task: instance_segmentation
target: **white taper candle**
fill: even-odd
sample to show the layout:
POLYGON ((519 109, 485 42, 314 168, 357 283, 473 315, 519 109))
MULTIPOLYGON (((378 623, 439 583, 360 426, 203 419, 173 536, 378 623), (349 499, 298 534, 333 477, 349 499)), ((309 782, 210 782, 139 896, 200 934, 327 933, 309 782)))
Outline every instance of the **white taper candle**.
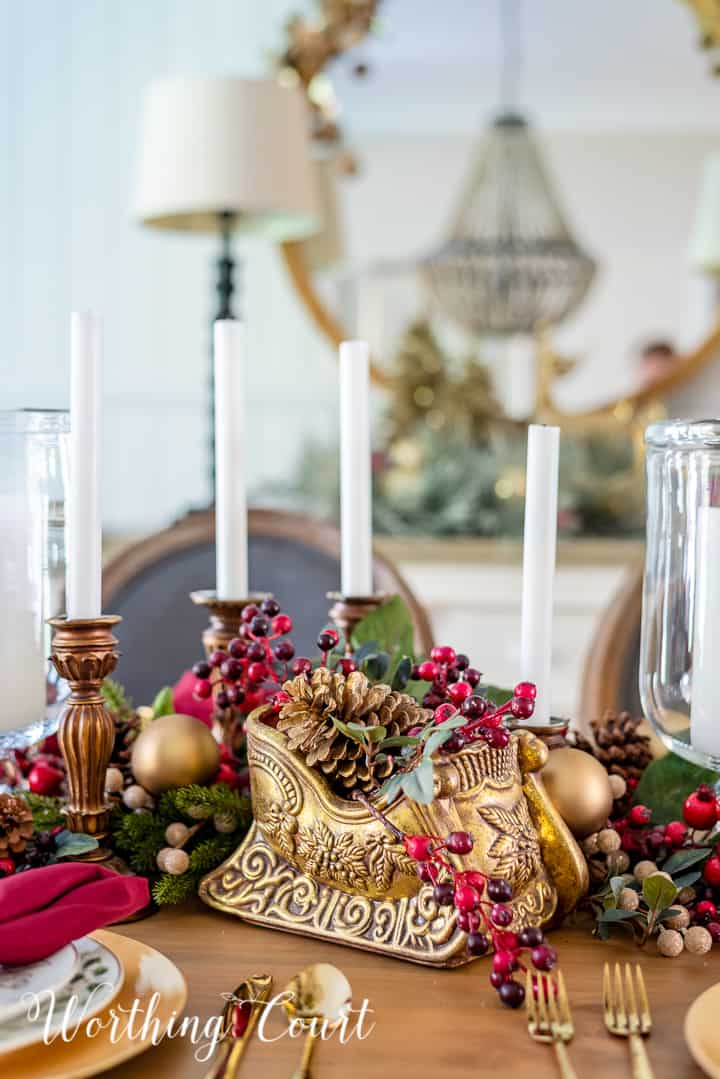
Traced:
POLYGON ((718 703, 720 699, 720 665, 717 660, 720 655, 720 507, 703 506, 697 509, 696 563, 692 655, 691 719, 690 737, 693 748, 720 758, 720 724, 718 720, 718 703))
POLYGON ((100 316, 91 312, 73 312, 71 319, 70 458, 67 506, 67 614, 70 619, 95 618, 101 614, 102 546, 100 485, 102 337, 100 316))
POLYGON ((373 591, 372 565, 371 474, 370 418, 369 411, 369 345, 363 341, 346 341, 341 343, 339 358, 340 368, 341 528, 342 541, 341 580, 341 593, 347 597, 369 596, 373 591))
POLYGON ((521 675, 523 680, 536 683, 537 697, 532 723, 540 726, 550 722, 551 661, 552 649, 553 597, 556 555, 559 444, 560 428, 532 425, 528 428, 528 437, 523 559, 521 646, 521 675))
POLYGON ((219 599, 240 600, 248 597, 248 552, 247 529, 245 420, 243 345, 243 326, 238 320, 219 320, 214 323, 215 427, 216 512, 216 592, 219 599))

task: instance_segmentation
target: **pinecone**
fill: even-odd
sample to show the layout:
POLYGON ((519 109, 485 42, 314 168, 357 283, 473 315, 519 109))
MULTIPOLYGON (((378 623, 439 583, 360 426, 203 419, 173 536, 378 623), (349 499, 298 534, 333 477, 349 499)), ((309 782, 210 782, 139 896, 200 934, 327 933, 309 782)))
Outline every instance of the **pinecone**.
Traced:
POLYGON ((575 735, 575 747, 590 752, 603 764, 609 773, 619 775, 626 780, 631 779, 639 780, 652 758, 650 738, 637 732, 642 719, 627 712, 615 713, 608 710, 600 720, 592 720, 591 725, 595 742, 594 746, 580 735, 575 735))
POLYGON ((319 769, 327 778, 332 787, 345 798, 355 789, 367 792, 385 780, 393 772, 394 762, 391 755, 369 768, 362 744, 344 734, 333 721, 361 723, 369 727, 385 726, 388 738, 400 735, 417 725, 425 725, 432 714, 407 695, 396 692, 383 683, 371 684, 361 671, 352 672, 346 679, 342 674, 320 667, 313 672, 310 680, 301 675, 285 683, 284 688, 290 697, 281 710, 277 728, 285 734, 292 750, 298 752, 309 766, 319 769))
POLYGON ((34 830, 32 813, 24 799, 10 794, 0 794, 0 857, 19 854, 25 850, 28 840, 32 837, 34 830))

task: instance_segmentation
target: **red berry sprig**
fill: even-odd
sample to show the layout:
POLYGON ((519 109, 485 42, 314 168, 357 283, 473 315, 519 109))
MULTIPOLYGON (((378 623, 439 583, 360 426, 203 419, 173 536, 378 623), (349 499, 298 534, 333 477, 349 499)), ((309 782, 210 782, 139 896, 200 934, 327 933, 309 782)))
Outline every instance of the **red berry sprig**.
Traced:
MULTIPOLYGON (((492 967, 489 979, 503 1004, 512 1008, 518 1008, 524 1001, 525 989, 513 976, 515 972, 528 970, 524 957, 529 957, 530 965, 538 971, 551 971, 557 962, 557 954, 547 943, 539 927, 528 927, 517 933, 508 929, 513 920, 513 912, 508 903, 513 899, 513 888, 506 879, 489 877, 478 870, 455 870, 445 855, 465 856, 473 850, 473 839, 467 831, 454 831, 444 838, 427 835, 397 835, 402 838, 407 854, 418 863, 417 872, 421 881, 433 884, 433 897, 440 907, 455 907, 457 926, 467 934, 466 947, 470 955, 482 956, 493 950, 492 967)), ((533 988, 537 991, 537 979, 533 979, 533 988)))
POLYGON ((221 713, 233 708, 247 714, 261 704, 271 702, 275 711, 279 711, 285 697, 281 690, 282 683, 290 676, 290 663, 295 655, 294 645, 287 636, 293 625, 291 617, 282 611, 276 599, 270 596, 265 598, 260 605, 250 604, 243 608, 238 635, 230 641, 227 650, 216 650, 207 659, 197 662, 192 669, 197 679, 194 689, 195 696, 205 700, 215 693, 215 705, 221 713))
MULTIPOLYGON (((498 708, 493 708, 486 698, 477 691, 482 675, 477 669, 471 667, 467 655, 457 653, 448 645, 434 647, 429 659, 417 664, 412 668, 411 675, 413 679, 430 683, 430 687, 422 701, 426 707, 437 709, 445 705, 451 705, 473 720, 477 720, 477 727, 499 728, 505 715, 510 715, 518 719, 529 719, 535 710, 536 686, 529 682, 521 682, 516 685, 511 699, 498 708)), ((508 744, 504 737, 498 736, 497 743, 508 744)), ((487 739, 492 745, 492 738, 487 739)))
MULTIPOLYGON (((502 705, 494 706, 484 697, 472 694, 464 696, 459 706, 449 702, 445 702, 437 707, 433 714, 434 723, 439 725, 458 715, 466 717, 467 721, 464 725, 457 727, 443 745, 443 753, 456 753, 467 745, 483 740, 493 749, 503 749, 509 744, 510 733, 503 725, 504 718, 509 714, 515 714, 514 707, 518 700, 529 701, 531 706, 530 715, 534 706, 535 686, 528 683, 523 683, 515 689, 513 697, 502 705)), ((453 683, 450 688, 451 690, 464 683, 453 683)))

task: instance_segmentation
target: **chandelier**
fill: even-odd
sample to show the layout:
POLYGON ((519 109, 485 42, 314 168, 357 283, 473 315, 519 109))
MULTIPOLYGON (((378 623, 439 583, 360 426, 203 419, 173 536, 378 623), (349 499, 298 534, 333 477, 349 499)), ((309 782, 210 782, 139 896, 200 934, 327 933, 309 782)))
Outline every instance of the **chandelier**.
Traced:
MULTIPOLYGON (((532 333, 540 324, 557 323, 578 306, 588 289, 596 267, 592 259, 578 246, 568 227, 526 120, 514 109, 505 107, 491 126, 479 150, 447 240, 422 260, 419 267, 441 312, 475 334, 532 333)), ((502 34, 501 101, 507 102, 515 98, 519 62, 517 1, 499 0, 499 11, 502 34)))
POLYGON ((461 203, 450 238, 421 262, 422 270, 440 309, 451 319, 477 334, 530 333, 541 323, 555 323, 570 313, 584 297, 594 274, 595 262, 580 249, 569 230, 544 170, 542 160, 525 120, 515 113, 502 114, 492 126, 461 203))

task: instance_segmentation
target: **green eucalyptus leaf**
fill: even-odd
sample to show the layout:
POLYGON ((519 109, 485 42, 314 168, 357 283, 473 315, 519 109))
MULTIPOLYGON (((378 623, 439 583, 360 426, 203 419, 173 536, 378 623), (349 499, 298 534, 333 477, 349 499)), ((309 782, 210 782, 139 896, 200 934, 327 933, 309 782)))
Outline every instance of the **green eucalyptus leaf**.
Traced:
POLYGON ((357 724, 347 724, 342 721, 333 715, 332 718, 333 725, 342 733, 351 740, 362 743, 365 741, 365 735, 366 729, 357 724))
POLYGON ((386 750, 392 748, 411 746, 415 746, 419 744, 420 740, 419 736, 400 735, 384 740, 381 746, 381 749, 386 750))
POLYGON ((663 876, 657 873, 645 878, 642 887, 642 896, 645 902, 651 910, 662 910, 671 905, 677 894, 677 889, 674 883, 663 876))
POLYGON ((387 737, 387 728, 382 725, 378 725, 378 726, 367 729, 367 737, 371 743, 383 742, 381 741, 387 737))
POLYGON ((691 886, 697 882, 701 878, 702 874, 700 870, 692 870, 679 876, 673 877, 674 882, 678 890, 691 886))
POLYGON ((615 876, 610 879, 609 884, 611 891, 616 903, 617 903, 621 892, 626 886, 626 882, 622 876, 615 876))
POLYGON ((379 794, 380 800, 385 799, 388 803, 392 802, 402 789, 402 783, 404 777, 402 773, 398 773, 390 776, 385 782, 381 788, 379 794))
POLYGON ((360 668, 372 682, 382 681, 384 679, 389 667, 390 661, 389 657, 386 653, 376 652, 366 656, 360 668))
POLYGON ((598 917, 599 924, 610 924, 614 922, 618 922, 630 920, 638 916, 639 911, 627 911, 615 907, 604 910, 598 917))
POLYGON ((452 729, 444 729, 436 728, 427 739, 423 751, 424 758, 431 758, 436 751, 453 735, 452 729))
POLYGON ((692 866, 708 857, 712 852, 712 848, 708 847, 699 847, 699 848, 684 850, 679 850, 673 853, 663 865, 663 871, 673 875, 687 869, 692 866))
POLYGON ((404 691, 408 683, 413 663, 412 659, 404 654, 395 667, 391 685, 391 688, 396 691, 404 691))
POLYGON ((430 804, 433 799, 433 769, 432 762, 428 759, 424 759, 414 770, 402 776, 402 788, 408 798, 415 802, 422 804, 430 804))
POLYGON ((90 836, 79 833, 72 833, 68 831, 64 831, 55 836, 56 859, 72 858, 96 849, 99 845, 97 840, 90 836))
POLYGON ((367 640, 359 647, 354 650, 353 657, 355 662, 358 666, 370 655, 378 652, 382 650, 377 640, 367 640))
POLYGON ((665 921, 681 913, 680 908, 668 907, 660 912, 655 919, 656 923, 665 921))
POLYGON ((421 705, 428 691, 428 684, 419 680, 414 680, 410 679, 404 688, 404 692, 413 698, 418 703, 421 705))
POLYGON ((399 596, 394 596, 370 613, 355 626, 352 635, 352 646, 355 651, 365 642, 372 640, 377 642, 382 650, 392 655, 399 651, 404 656, 413 655, 414 635, 412 619, 408 608, 399 596))
POLYGON ((158 692, 153 701, 152 706, 153 720, 166 715, 174 714, 175 710, 172 688, 167 686, 158 692))
POLYGON ((439 724, 430 724, 422 731, 418 737, 423 740, 428 739, 435 731, 452 731, 466 725, 468 717, 460 715, 454 715, 439 724))
POLYGON ((665 823, 677 819, 682 819, 682 806, 686 797, 703 782, 713 786, 717 780, 717 773, 701 768, 669 752, 665 757, 651 762, 645 770, 635 791, 633 800, 638 804, 646 805, 653 811, 653 823, 665 823))

